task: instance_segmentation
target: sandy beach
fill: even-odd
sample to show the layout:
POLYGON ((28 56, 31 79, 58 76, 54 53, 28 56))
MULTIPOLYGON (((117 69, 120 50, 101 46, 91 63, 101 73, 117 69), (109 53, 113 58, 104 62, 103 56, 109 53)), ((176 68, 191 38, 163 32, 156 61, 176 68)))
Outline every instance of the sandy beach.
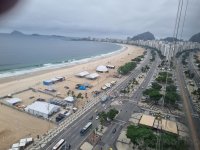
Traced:
POLYGON ((95 72, 96 67, 99 65, 104 65, 109 64, 117 66, 115 67, 117 68, 125 63, 138 56, 143 54, 143 49, 139 47, 134 46, 126 45, 127 49, 115 55, 104 58, 99 59, 82 64, 81 64, 74 66, 52 70, 48 70, 20 76, 12 77, 5 79, 0 79, 0 92, 1 90, 0 96, 3 96, 17 91, 22 90, 29 87, 33 87, 37 85, 43 81, 43 80, 50 79, 56 76, 65 76, 66 78, 70 78, 76 80, 78 79, 72 76, 76 75, 75 74, 80 72, 84 70, 86 70, 90 72, 95 72))
MULTIPOLYGON (((57 76, 63 76, 67 79, 63 82, 58 83, 53 86, 60 94, 60 97, 67 97, 67 90, 63 87, 68 86, 70 90, 75 92, 75 94, 82 93, 83 95, 87 92, 89 99, 84 98, 76 101, 76 107, 80 108, 85 105, 86 102, 92 99, 91 93, 96 90, 100 90, 103 85, 114 80, 116 81, 121 80, 112 77, 117 72, 117 68, 122 65, 134 58, 143 54, 144 50, 139 47, 127 45, 123 45, 127 48, 119 53, 106 57, 95 60, 90 61, 86 63, 70 66, 58 69, 50 70, 43 71, 25 75, 13 77, 5 79, 0 79, 0 96, 4 96, 22 90, 29 88, 29 87, 41 90, 44 90, 46 87, 42 84, 43 80, 51 79, 57 76), (108 65, 108 64, 116 66, 115 70, 110 68, 109 73, 104 73, 98 74, 101 76, 96 80, 90 80, 83 78, 79 78, 74 75, 85 70, 91 73, 94 73, 98 65, 108 65), (75 89, 76 84, 86 82, 90 84, 94 87, 85 91, 82 91, 75 89)), ((4 136, 0 139, 0 143, 3 143, 4 148, 8 148, 12 144, 22 138, 27 136, 27 134, 31 134, 34 138, 38 134, 42 135, 49 129, 55 125, 50 125, 47 121, 43 120, 16 110, 3 105, 0 105, 0 137, 4 136), (19 128, 14 127, 19 125, 19 128)), ((43 95, 31 95, 35 93, 32 93, 30 91, 13 96, 19 98, 23 100, 23 105, 27 105, 31 104, 35 100, 30 100, 30 96, 40 97, 41 98, 47 99, 50 97, 43 95)))

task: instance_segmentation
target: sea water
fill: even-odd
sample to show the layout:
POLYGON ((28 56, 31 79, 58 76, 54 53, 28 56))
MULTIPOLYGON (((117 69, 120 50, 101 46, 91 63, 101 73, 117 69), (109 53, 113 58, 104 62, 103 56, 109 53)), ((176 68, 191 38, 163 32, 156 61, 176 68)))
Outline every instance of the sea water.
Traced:
POLYGON ((100 42, 88 41, 77 41, 65 40, 53 38, 42 37, 36 36, 23 36, 1 35, 0 38, 0 78, 8 77, 13 76, 20 75, 32 72, 49 69, 58 68, 64 67, 69 65, 82 63, 100 57, 104 57, 111 54, 116 53, 122 50, 122 46, 117 44, 111 43, 100 42))

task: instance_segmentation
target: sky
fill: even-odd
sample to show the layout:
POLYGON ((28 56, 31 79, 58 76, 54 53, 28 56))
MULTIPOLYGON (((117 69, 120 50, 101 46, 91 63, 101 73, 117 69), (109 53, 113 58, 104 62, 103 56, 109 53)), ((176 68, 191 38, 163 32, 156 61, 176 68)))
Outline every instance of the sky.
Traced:
MULTIPOLYGON (((152 32, 156 38, 164 38, 173 35, 178 4, 178 0, 103 0, 33 0, 21 0, 21 2, 12 10, 0 16, 0 32, 10 32, 14 30, 18 30, 25 33, 52 34, 80 37, 85 37, 89 36, 94 37, 123 38, 129 37, 148 31, 152 32)), ((189 0, 186 18, 183 30, 183 38, 186 39, 190 38, 194 34, 200 32, 200 0, 189 0)), ((187 0, 184 0, 182 17, 184 15, 185 5, 187 0)), ((180 25, 182 27, 182 21, 180 25)))

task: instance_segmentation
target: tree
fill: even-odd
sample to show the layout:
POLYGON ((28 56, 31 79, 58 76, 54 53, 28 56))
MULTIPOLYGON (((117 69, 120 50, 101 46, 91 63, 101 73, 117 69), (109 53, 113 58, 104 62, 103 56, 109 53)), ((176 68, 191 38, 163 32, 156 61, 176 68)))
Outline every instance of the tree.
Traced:
POLYGON ((160 94, 159 90, 151 88, 152 89, 146 89, 143 93, 144 95, 148 95, 150 99, 151 100, 155 102, 156 103, 159 101, 162 96, 162 94, 160 94))
POLYGON ((118 68, 118 72, 123 75, 126 75, 127 74, 136 67, 136 63, 134 62, 129 62, 125 64, 126 65, 121 66, 118 68))
POLYGON ((188 143, 184 140, 180 139, 177 135, 175 135, 168 133, 162 133, 161 135, 163 147, 165 147, 165 149, 169 149, 180 150, 188 150, 188 143))
POLYGON ((156 81, 158 81, 160 83, 165 83, 166 81, 167 78, 167 83, 173 83, 173 81, 171 77, 172 77, 172 74, 170 73, 164 72, 160 72, 158 78, 157 76, 156 81))
POLYGON ((112 120, 113 120, 118 113, 118 109, 117 111, 114 107, 114 109, 110 109, 108 113, 107 112, 107 117, 112 120))
POLYGON ((79 93, 77 96, 77 98, 82 98, 82 93, 79 93))
POLYGON ((174 92, 175 91, 176 92, 177 87, 174 85, 169 85, 166 87, 166 91, 169 92, 174 92))
POLYGON ((127 132, 126 134, 129 139, 130 137, 131 142, 136 145, 141 145, 139 144, 143 143, 146 150, 147 147, 154 148, 156 147, 156 143, 157 139, 155 134, 154 134, 152 130, 142 126, 137 126, 131 125, 129 126, 128 127, 127 132))
POLYGON ((171 92, 167 91, 169 92, 166 92, 164 102, 165 100, 165 103, 173 106, 174 104, 175 106, 176 101, 180 99, 180 96, 175 92, 169 91, 171 92))
POLYGON ((73 92, 75 91, 71 91, 72 96, 74 96, 75 93, 73 92))
MULTIPOLYGON (((145 127, 147 126, 138 126, 130 125, 129 127, 128 125, 126 136, 130 139, 133 144, 138 146, 138 149, 142 149, 140 150, 147 149, 155 149, 156 147, 158 135, 155 134, 152 129, 145 127)), ((168 133, 165 133, 161 132, 161 143, 164 149, 169 150, 187 150, 189 145, 187 141, 180 138, 176 135, 168 133)))
POLYGON ((198 89, 193 91, 192 94, 199 96, 200 96, 200 88, 198 88, 198 89))
POLYGON ((153 82, 152 84, 152 88, 155 89, 159 90, 163 87, 161 85, 156 82, 153 82))
POLYGON ((99 113, 100 120, 101 122, 101 118, 103 123, 106 121, 107 117, 107 115, 105 111, 103 111, 99 113))

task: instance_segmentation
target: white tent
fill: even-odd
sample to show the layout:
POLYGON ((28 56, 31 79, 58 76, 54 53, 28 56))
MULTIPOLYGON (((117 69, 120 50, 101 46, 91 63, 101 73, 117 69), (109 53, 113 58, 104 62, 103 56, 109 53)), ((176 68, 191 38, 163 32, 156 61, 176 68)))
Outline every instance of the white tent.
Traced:
POLYGON ((77 74, 75 75, 79 77, 83 77, 90 74, 89 73, 88 71, 83 71, 77 74))
POLYGON ((108 68, 105 66, 101 65, 97 67, 96 70, 98 72, 108 72, 108 68))
POLYGON ((55 112, 58 112, 60 108, 59 106, 52 104, 50 104, 46 102, 41 102, 37 101, 33 103, 32 104, 27 106, 25 109, 25 111, 35 115, 44 117, 45 118, 49 118, 47 117, 55 112))
POLYGON ((109 87, 105 86, 104 86, 100 89, 105 90, 109 87))
POLYGON ((105 86, 109 88, 111 87, 111 84, 110 83, 106 83, 105 86))
POLYGON ((95 79, 100 76, 98 75, 100 74, 94 73, 93 73, 88 75, 87 74, 86 78, 91 79, 95 79))
POLYGON ((68 102, 73 103, 75 101, 73 97, 71 96, 69 96, 64 99, 64 100, 68 102))
POLYGON ((16 143, 12 145, 12 148, 19 148, 19 143, 16 143))
POLYGON ((8 104, 13 105, 22 101, 21 99, 17 98, 14 98, 10 99, 6 100, 6 101, 8 104))

